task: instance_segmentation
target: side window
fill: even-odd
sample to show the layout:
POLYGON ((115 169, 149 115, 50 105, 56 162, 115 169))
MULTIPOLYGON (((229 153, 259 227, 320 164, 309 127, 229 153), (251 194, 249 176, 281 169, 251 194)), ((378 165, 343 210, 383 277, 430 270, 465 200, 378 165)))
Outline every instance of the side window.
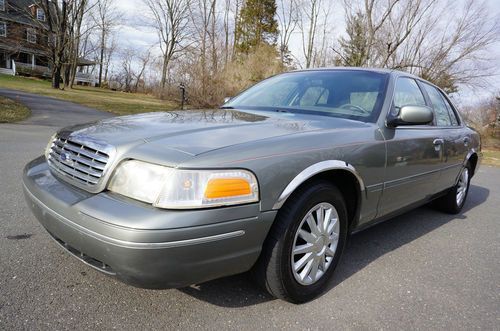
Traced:
POLYGON ((435 119, 437 126, 451 126, 452 122, 447 107, 441 94, 437 89, 430 85, 423 83, 424 87, 432 103, 435 115, 435 119))
POLYGON ((459 125, 459 121, 458 118, 449 101, 442 95, 444 101, 450 116, 451 122, 453 126, 457 126, 459 125))
POLYGON ((31 43, 36 43, 37 41, 37 37, 36 30, 32 28, 27 28, 26 33, 27 31, 27 41, 31 43))
POLYGON ((425 105, 425 99, 419 87, 414 79, 408 78, 399 78, 396 83, 395 91, 394 96, 394 107, 397 109, 407 105, 425 105))
POLYGON ((41 21, 45 21, 45 13, 42 8, 37 8, 36 10, 36 14, 37 20, 41 21))
POLYGON ((320 86, 312 86, 308 88, 302 96, 300 100, 300 106, 309 106, 326 105, 328 98, 329 93, 328 89, 325 88, 320 86))

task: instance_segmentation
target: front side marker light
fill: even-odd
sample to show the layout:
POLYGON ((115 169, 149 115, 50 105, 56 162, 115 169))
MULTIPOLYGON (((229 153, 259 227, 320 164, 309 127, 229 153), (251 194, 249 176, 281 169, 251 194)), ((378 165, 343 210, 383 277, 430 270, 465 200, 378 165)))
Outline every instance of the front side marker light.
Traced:
POLYGON ((207 186, 205 190, 205 199, 216 199, 250 195, 252 191, 250 183, 246 180, 238 178, 234 179, 230 178, 216 178, 208 181, 207 186))

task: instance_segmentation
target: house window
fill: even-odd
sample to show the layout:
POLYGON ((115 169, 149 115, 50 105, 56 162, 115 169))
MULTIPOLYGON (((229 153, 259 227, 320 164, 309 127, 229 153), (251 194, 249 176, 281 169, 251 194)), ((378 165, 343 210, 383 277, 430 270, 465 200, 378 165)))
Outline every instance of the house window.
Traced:
POLYGON ((43 9, 39 8, 36 9, 36 14, 37 20, 41 21, 45 21, 46 17, 45 19, 45 13, 43 9))
POLYGON ((57 39, 55 34, 53 33, 52 33, 47 36, 47 42, 48 46, 53 47, 57 46, 56 45, 57 39))
POLYGON ((37 41, 37 39, 36 30, 32 28, 27 28, 27 41, 31 43, 36 43, 37 41))
POLYGON ((6 33, 7 31, 6 27, 6 23, 4 22, 0 22, 0 36, 5 37, 6 37, 6 33))
POLYGON ((5 0, 0 0, 0 11, 5 11, 5 0))

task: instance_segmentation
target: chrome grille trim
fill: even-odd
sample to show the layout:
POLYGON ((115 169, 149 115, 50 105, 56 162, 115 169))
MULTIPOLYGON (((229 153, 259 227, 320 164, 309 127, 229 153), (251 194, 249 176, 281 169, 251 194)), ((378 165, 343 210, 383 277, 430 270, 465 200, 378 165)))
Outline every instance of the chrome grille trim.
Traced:
POLYGON ((97 143, 93 141, 71 136, 66 137, 56 136, 52 142, 47 155, 47 160, 50 167, 56 175, 74 185, 89 191, 98 191, 102 180, 108 167, 111 155, 114 149, 109 145, 97 143))
POLYGON ((109 156, 104 153, 98 151, 84 146, 85 145, 80 145, 80 147, 72 141, 65 140, 66 143, 62 143, 60 137, 53 142, 56 146, 74 152, 95 160, 102 163, 107 163, 109 156))

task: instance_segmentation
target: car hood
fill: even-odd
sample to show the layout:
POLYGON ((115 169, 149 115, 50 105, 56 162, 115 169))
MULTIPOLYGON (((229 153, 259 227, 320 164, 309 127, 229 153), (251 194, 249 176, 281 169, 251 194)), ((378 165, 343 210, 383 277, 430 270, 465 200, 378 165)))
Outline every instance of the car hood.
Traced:
POLYGON ((193 156, 217 149, 253 141, 317 130, 363 127, 368 124, 350 120, 321 116, 274 112, 226 110, 199 110, 195 111, 178 111, 149 113, 105 119, 94 123, 73 126, 60 130, 70 136, 88 138, 115 146, 118 149, 126 147, 130 149, 138 146, 149 145, 157 150, 162 149, 170 149, 193 156))

